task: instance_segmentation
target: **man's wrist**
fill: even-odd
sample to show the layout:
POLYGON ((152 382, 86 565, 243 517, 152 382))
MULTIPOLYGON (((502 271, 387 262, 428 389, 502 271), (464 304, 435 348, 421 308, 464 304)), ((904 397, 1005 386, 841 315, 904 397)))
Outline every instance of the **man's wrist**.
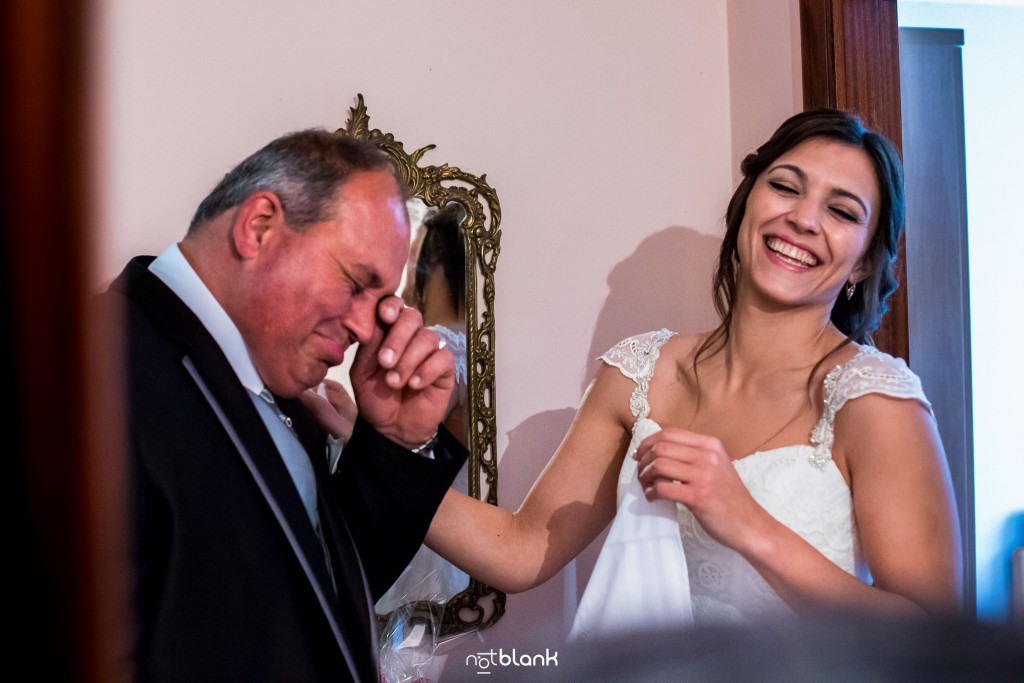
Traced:
POLYGON ((434 433, 424 442, 414 447, 409 449, 413 453, 427 457, 433 458, 433 451, 439 440, 437 428, 434 433))

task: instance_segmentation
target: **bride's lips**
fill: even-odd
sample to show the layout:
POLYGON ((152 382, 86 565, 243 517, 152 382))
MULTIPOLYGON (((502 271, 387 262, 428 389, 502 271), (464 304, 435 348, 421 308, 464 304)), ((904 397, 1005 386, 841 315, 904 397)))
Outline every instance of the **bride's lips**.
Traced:
POLYGON ((813 253, 805 248, 776 236, 770 235, 764 239, 767 250, 773 255, 787 263, 801 267, 812 268, 820 264, 820 259, 813 253))

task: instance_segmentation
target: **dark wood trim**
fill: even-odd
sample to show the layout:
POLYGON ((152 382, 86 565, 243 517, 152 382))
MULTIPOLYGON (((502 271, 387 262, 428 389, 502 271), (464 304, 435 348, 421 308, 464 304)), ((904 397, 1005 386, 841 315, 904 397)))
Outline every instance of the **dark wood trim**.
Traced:
POLYGON ((3 91, 8 94, 0 118, 0 187, 5 225, 0 250, 3 272, 0 291, 8 348, 4 355, 3 386, 14 407, 4 409, 4 435, 13 446, 6 481, 15 512, 6 551, 12 573, 13 610, 6 612, 15 634, 8 647, 14 657, 30 665, 33 679, 97 681, 126 680, 119 665, 128 645, 124 605, 122 509, 119 484, 124 474, 116 442, 116 410, 95 421, 89 415, 106 404, 110 381, 91 387, 87 379, 99 363, 118 363, 116 345, 94 343, 109 338, 90 335, 86 304, 90 292, 85 145, 86 4, 84 0, 15 0, 0 7, 0 47, 3 91))
MULTIPOLYGON (((832 106, 858 113, 868 126, 888 136, 902 153, 902 116, 899 57, 899 31, 896 0, 800 0, 804 94, 804 107, 832 106)), ((957 494, 964 556, 964 609, 967 616, 974 616, 976 602, 973 495, 973 456, 951 452, 950 469, 962 483, 957 494)), ((905 240, 900 241, 897 265, 899 287, 890 300, 890 309, 875 336, 877 347, 910 362, 910 347, 907 270, 905 240)))
MULTIPOLYGON (((897 7, 894 0, 800 0, 804 103, 805 108, 830 106, 858 113, 867 126, 889 137, 900 150, 902 145, 897 7)), ((875 342, 880 349, 909 361, 909 342, 905 251, 901 239, 897 264, 899 287, 890 299, 890 308, 875 336, 875 342)))

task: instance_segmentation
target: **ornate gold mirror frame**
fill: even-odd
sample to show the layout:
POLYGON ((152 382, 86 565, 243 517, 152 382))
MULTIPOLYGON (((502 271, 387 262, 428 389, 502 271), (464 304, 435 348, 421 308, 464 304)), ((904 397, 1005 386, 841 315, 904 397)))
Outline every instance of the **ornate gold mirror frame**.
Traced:
MULTIPOLYGON (((391 156, 411 195, 430 207, 442 208, 456 201, 466 213, 461 227, 465 244, 466 341, 469 427, 468 494, 477 499, 497 506, 496 424, 495 420, 494 293, 494 273, 499 250, 501 212, 497 196, 484 175, 476 176, 449 165, 419 165, 423 155, 437 146, 430 144, 409 153, 392 134, 370 128, 363 96, 359 94, 345 127, 337 132, 371 141, 391 156)), ((466 589, 443 601, 417 601, 404 608, 440 623, 440 636, 446 636, 486 628, 495 624, 505 610, 505 594, 471 577, 466 589)))

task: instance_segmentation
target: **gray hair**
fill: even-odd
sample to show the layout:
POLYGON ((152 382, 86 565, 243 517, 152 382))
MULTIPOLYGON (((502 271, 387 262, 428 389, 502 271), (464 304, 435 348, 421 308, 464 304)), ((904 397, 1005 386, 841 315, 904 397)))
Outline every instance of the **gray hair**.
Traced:
POLYGON ((280 199, 289 227, 299 231, 310 225, 330 218, 337 190, 357 171, 387 171, 395 177, 403 197, 407 192, 402 181, 398 178, 389 156, 371 142, 354 138, 340 132, 330 132, 322 128, 312 128, 286 134, 274 140, 244 160, 228 173, 199 205, 188 228, 188 233, 193 234, 204 223, 239 205, 256 191, 272 191, 280 199))

